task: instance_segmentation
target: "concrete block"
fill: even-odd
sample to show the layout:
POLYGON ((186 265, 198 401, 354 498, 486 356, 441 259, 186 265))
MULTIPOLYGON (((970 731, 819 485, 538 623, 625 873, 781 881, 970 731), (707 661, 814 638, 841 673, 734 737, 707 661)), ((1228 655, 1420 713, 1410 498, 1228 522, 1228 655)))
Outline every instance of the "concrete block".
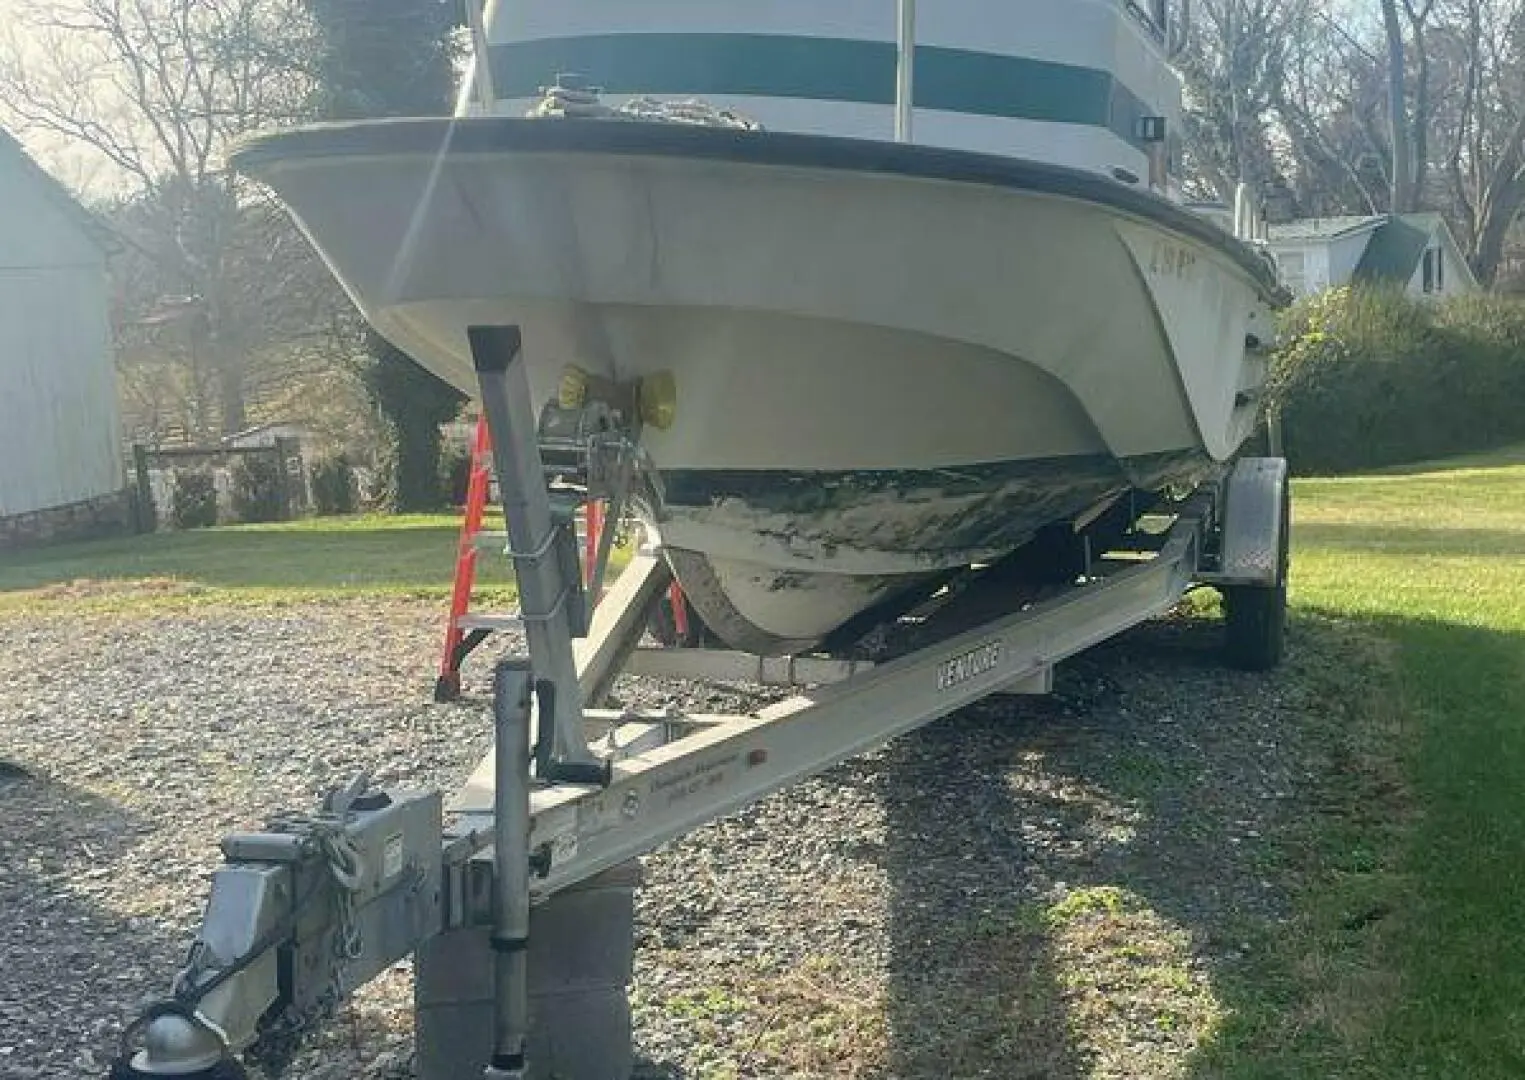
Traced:
MULTIPOLYGON (((634 1064, 628 988, 633 966, 634 891, 640 868, 634 861, 557 894, 531 911, 529 962, 530 1038, 527 1049, 530 1080, 628 1080, 634 1064)), ((451 1080, 479 1076, 491 1057, 493 1004, 492 958, 487 927, 469 927, 434 939, 418 951, 415 968, 417 1080, 451 1080)))

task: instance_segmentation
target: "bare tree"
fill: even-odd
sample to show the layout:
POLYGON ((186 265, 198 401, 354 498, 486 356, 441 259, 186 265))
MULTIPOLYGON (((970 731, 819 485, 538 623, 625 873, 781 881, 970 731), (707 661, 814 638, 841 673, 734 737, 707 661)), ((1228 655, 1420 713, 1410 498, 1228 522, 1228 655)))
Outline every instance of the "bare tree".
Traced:
POLYGON ((1465 75, 1453 113, 1456 134, 1446 157, 1453 201, 1474 269, 1481 280, 1492 283, 1498 272, 1508 235, 1525 203, 1525 6, 1518 0, 1461 0, 1460 13, 1464 19, 1458 46, 1465 75))
POLYGON ((1235 187, 1243 181, 1259 188, 1273 182, 1279 171, 1269 113, 1272 98, 1283 77, 1286 47, 1291 29, 1307 0, 1205 0, 1196 7, 1194 32, 1178 64, 1186 86, 1185 136, 1190 163, 1202 185, 1224 202, 1232 199, 1235 187))
MULTIPOLYGON (((262 196, 230 174, 221 158, 231 139, 249 131, 298 117, 306 111, 311 88, 298 65, 312 50, 312 30, 298 3, 280 0, 24 0, 9 48, 0 47, 0 108, 21 126, 61 136, 110 164, 128 191, 116 223, 141 264, 130 291, 134 307, 121 313, 129 336, 156 337, 160 348, 181 356, 191 399, 202 400, 207 382, 215 389, 217 426, 227 433, 244 426, 247 364, 256 349, 292 320, 271 318, 292 273, 257 245, 287 245, 279 254, 312 259, 289 246, 297 239, 289 224, 259 205, 262 196), (250 258, 267 272, 249 273, 250 258)), ((209 425, 211 411, 204 400, 194 412, 198 423, 209 425)))
POLYGON ((1343 212, 1376 213, 1388 203, 1390 183, 1387 148, 1379 115, 1385 99, 1380 87, 1381 59, 1366 43, 1311 4, 1288 47, 1282 78, 1272 89, 1272 103, 1301 209, 1315 216, 1343 212))
POLYGON ((1406 212, 1427 208, 1441 209, 1452 222, 1479 279, 1490 284, 1504 262, 1518 217, 1525 208, 1525 0, 1369 0, 1368 13, 1381 19, 1340 19, 1315 0, 1202 0, 1192 52, 1181 63, 1188 96, 1187 136, 1196 189, 1227 198, 1239 181, 1265 189, 1285 183, 1297 212, 1308 214, 1406 212))
POLYGON ((1428 144, 1431 121, 1430 59, 1426 34, 1430 18, 1435 9, 1435 0, 1381 0, 1387 64, 1389 126, 1392 156, 1390 205, 1395 212, 1404 213, 1420 209, 1429 162, 1428 144))

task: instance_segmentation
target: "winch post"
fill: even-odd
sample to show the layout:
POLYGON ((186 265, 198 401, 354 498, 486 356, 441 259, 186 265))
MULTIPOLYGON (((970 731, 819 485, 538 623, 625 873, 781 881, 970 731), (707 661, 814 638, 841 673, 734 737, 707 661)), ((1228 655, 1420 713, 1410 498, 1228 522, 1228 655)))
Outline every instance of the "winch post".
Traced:
POLYGON ((550 762, 541 762, 547 780, 597 782, 605 772, 588 747, 582 724, 583 706, 574 658, 572 608, 584 602, 575 538, 568 524, 554 520, 537 440, 538 430, 522 353, 522 336, 517 326, 476 326, 468 328, 468 338, 492 441, 494 460, 519 595, 519 604, 534 673, 540 741, 550 749, 550 762))
POLYGON ((500 662, 494 677, 495 775, 494 923, 491 937, 494 971, 494 1048, 490 1065, 484 1073, 488 1080, 520 1080, 525 1074, 525 1050, 528 1034, 528 940, 530 920, 529 863, 530 803, 529 782, 530 746, 529 729, 533 668, 520 659, 500 662))

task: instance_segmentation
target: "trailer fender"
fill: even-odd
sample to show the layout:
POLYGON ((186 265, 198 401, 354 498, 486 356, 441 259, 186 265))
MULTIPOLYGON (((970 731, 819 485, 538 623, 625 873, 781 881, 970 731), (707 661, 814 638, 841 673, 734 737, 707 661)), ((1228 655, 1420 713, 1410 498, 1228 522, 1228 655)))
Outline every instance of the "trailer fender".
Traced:
POLYGON ((1212 576, 1214 585, 1279 587, 1284 584, 1287 568, 1289 505, 1288 467, 1284 458, 1248 457, 1238 461, 1223 486, 1219 518, 1221 531, 1219 568, 1212 576))

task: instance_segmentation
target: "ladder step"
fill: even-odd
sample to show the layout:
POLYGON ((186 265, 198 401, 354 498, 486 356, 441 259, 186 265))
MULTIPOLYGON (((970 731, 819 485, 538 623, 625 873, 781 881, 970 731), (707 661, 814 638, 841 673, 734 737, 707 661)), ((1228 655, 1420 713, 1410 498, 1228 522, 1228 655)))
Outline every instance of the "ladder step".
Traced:
POLYGON ((459 617, 456 622, 457 627, 462 630, 499 630, 518 629, 522 627, 524 621, 516 615, 466 614, 459 617))
MULTIPOLYGON (((508 534, 503 530, 491 531, 483 530, 472 535, 471 540, 475 548, 501 554, 506 551, 509 541, 508 534)), ((579 546, 586 542, 586 532, 582 522, 578 520, 576 534, 579 546)))

